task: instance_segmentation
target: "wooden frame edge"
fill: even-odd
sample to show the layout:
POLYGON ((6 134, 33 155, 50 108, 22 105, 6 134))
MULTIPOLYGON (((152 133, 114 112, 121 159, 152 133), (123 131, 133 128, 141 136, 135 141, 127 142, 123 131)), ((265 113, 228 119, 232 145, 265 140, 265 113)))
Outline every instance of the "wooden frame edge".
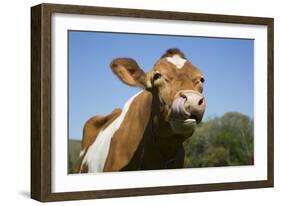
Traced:
POLYGON ((224 191, 229 190, 248 189, 267 188, 272 187, 272 183, 267 180, 262 181, 237 182, 225 183, 208 184, 192 185, 175 186, 155 187, 141 188, 123 189, 109 190, 89 191, 73 192, 51 193, 43 202, 63 201, 68 200, 81 200, 94 199, 115 198, 122 197, 145 196, 158 195, 177 194, 186 193, 205 192, 224 191))
POLYGON ((68 4, 60 4, 44 3, 40 5, 45 9, 53 13, 63 13, 85 15, 94 15, 122 17, 148 18, 163 19, 181 20, 188 21, 203 21, 207 22, 228 23, 250 24, 259 25, 268 25, 274 18, 264 17, 242 16, 233 15, 211 14, 202 13, 182 12, 175 11, 153 10, 149 10, 126 8, 104 7, 74 5, 68 4))
POLYGON ((41 201, 45 201, 51 193, 51 10, 42 4, 40 4, 31 8, 31 198, 41 201))
POLYGON ((268 126, 267 137, 268 141, 267 156, 268 165, 267 166, 268 180, 270 183, 271 187, 274 187, 274 19, 270 19, 268 22, 267 27, 267 46, 268 52, 267 50, 268 57, 267 68, 268 84, 268 90, 267 88, 268 95, 267 99, 268 105, 268 126))
POLYGON ((41 39, 42 31, 41 27, 42 19, 41 21, 42 11, 42 7, 39 5, 31 8, 31 198, 33 198, 40 201, 42 198, 42 184, 41 155, 41 144, 42 140, 41 133, 41 74, 41 63, 42 59, 41 50, 41 39))

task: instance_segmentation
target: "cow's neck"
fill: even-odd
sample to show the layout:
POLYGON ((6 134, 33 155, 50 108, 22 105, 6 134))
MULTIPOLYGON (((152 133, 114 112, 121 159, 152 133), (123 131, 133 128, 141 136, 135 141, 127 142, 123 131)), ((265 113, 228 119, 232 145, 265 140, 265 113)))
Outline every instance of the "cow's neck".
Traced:
POLYGON ((182 148, 182 144, 184 140, 184 136, 183 135, 175 134, 170 131, 170 125, 162 126, 160 126, 154 123, 153 125, 152 123, 152 128, 151 135, 152 141, 155 146, 159 151, 162 157, 168 160, 176 156, 181 148, 182 148))
POLYGON ((150 119, 151 129, 151 135, 152 141, 156 146, 159 150, 160 154, 166 159, 170 159, 177 155, 179 151, 182 147, 182 144, 185 139, 184 135, 179 134, 175 134, 170 125, 162 114, 163 114, 163 108, 162 110, 160 106, 160 102, 158 98, 154 96, 153 99, 152 104, 151 121, 150 119))
MULTIPOLYGON (((150 92, 144 91, 138 96, 134 102, 129 110, 129 115, 131 120, 126 127, 126 132, 130 131, 134 131, 131 135, 127 135, 131 138, 124 138, 124 144, 126 148, 133 152, 133 156, 126 157, 128 150, 123 157, 122 155, 125 150, 123 146, 118 152, 118 156, 124 158, 128 160, 128 164, 124 164, 125 167, 122 167, 122 170, 130 170, 151 169, 176 168, 175 166, 171 166, 170 162, 177 165, 177 167, 182 167, 182 163, 178 163, 183 156, 184 156, 181 136, 173 134, 169 125, 168 124, 156 124, 161 116, 156 115, 156 114, 152 96, 150 92), (144 131, 139 130, 136 132, 138 128, 144 128, 144 131), (140 137, 135 138, 136 134, 141 134, 140 137), (137 145, 137 148, 130 149, 131 147, 137 145), (134 126, 130 124, 134 119, 134 126)), ((121 141, 123 136, 118 137, 119 142, 121 141)), ((125 131, 120 131, 122 135, 125 131)), ((114 153, 113 157, 117 156, 114 153)))

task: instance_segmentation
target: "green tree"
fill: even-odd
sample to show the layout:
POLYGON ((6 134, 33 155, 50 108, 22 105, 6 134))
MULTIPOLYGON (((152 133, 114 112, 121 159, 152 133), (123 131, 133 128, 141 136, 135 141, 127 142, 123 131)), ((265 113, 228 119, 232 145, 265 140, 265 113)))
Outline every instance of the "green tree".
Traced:
POLYGON ((186 153, 186 167, 205 167, 226 166, 249 165, 253 164, 253 151, 254 147, 253 134, 253 120, 247 116, 236 112, 229 112, 220 117, 213 118, 199 125, 192 137, 185 141, 184 146, 186 153))

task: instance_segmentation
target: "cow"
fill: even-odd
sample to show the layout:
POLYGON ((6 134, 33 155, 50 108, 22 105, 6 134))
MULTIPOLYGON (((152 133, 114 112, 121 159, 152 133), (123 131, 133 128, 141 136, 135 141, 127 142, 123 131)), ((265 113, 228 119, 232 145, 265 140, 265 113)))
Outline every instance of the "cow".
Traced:
POLYGON ((126 171, 149 170, 183 168, 185 155, 183 146, 183 142, 192 135, 197 124, 201 122, 206 106, 205 99, 202 93, 204 78, 202 73, 187 59, 182 51, 176 48, 172 48, 167 50, 155 64, 150 71, 146 73, 142 70, 134 59, 128 58, 117 58, 112 61, 110 65, 112 71, 122 82, 130 86, 142 88, 142 90, 128 100, 125 104, 122 110, 118 108, 113 110, 110 115, 104 116, 100 115, 90 118, 85 124, 83 130, 83 136, 80 155, 76 165, 75 172, 80 173, 126 171))

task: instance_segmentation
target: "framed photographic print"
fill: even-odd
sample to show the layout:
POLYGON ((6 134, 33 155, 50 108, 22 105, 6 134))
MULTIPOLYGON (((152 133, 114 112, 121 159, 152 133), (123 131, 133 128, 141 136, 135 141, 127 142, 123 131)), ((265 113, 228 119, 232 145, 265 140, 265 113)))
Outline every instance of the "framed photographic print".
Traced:
POLYGON ((195 192, 273 187, 274 178, 273 159, 274 150, 273 135, 273 19, 269 18, 220 15, 176 12, 49 4, 41 4, 31 8, 31 154, 31 197, 40 201, 53 201, 195 192))

